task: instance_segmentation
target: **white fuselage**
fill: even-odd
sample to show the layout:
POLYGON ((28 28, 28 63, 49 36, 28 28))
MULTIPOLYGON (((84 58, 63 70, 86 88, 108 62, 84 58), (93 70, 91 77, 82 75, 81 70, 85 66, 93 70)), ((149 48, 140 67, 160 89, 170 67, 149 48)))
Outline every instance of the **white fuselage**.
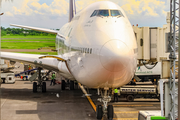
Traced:
POLYGON ((67 37, 65 39, 60 37, 60 35, 57 35, 56 43, 56 47, 59 54, 65 58, 69 59, 67 63, 69 71, 66 75, 73 78, 73 77, 79 82, 88 87, 95 88, 100 88, 109 87, 116 88, 128 83, 134 75, 136 69, 137 51, 137 45, 134 33, 131 25, 123 10, 117 5, 111 2, 107 1, 97 2, 87 7, 77 14, 75 16, 72 21, 63 26, 58 33, 67 37), (117 17, 110 16, 97 16, 91 17, 92 13, 96 10, 109 10, 109 14, 111 10, 120 10, 124 16, 117 17))

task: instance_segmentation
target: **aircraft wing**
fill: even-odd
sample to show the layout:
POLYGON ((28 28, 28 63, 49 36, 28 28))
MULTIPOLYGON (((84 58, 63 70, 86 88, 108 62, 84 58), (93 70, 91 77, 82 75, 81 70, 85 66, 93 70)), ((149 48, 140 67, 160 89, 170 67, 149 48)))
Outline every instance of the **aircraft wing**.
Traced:
POLYGON ((34 27, 26 26, 13 24, 9 24, 12 26, 23 28, 34 30, 38 31, 43 32, 54 34, 57 34, 58 32, 59 31, 47 29, 34 27))
POLYGON ((58 65, 60 61, 66 62, 67 61, 63 59, 55 56, 51 56, 47 57, 49 56, 39 55, 29 54, 17 53, 5 52, 1 52, 1 59, 5 59, 8 60, 21 62, 29 64, 32 64, 38 67, 42 67, 43 68, 52 70, 56 71, 60 71, 58 69, 58 65), (41 59, 44 57, 46 59, 41 59))

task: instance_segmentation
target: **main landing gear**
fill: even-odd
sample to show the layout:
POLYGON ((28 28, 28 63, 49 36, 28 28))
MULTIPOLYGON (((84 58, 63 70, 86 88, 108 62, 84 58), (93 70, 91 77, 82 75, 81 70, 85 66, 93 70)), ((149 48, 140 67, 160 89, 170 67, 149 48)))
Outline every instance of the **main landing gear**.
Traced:
POLYGON ((46 82, 43 82, 43 80, 41 76, 41 72, 42 68, 38 68, 38 81, 37 82, 33 82, 33 92, 36 93, 38 88, 42 90, 43 93, 47 92, 46 91, 46 82))
POLYGON ((64 90, 67 88, 65 87, 69 87, 70 90, 74 90, 74 84, 75 86, 74 81, 68 80, 62 80, 61 85, 61 89, 64 90))
POLYGON ((111 101, 111 97, 109 95, 111 92, 112 91, 108 89, 110 88, 104 88, 104 91, 102 88, 101 93, 101 97, 103 98, 99 98, 98 101, 103 102, 103 106, 101 105, 97 105, 96 110, 96 115, 97 119, 101 120, 103 116, 105 116, 109 119, 107 120, 113 120, 114 114, 113 106, 112 105, 108 105, 108 101, 109 103, 111 101))

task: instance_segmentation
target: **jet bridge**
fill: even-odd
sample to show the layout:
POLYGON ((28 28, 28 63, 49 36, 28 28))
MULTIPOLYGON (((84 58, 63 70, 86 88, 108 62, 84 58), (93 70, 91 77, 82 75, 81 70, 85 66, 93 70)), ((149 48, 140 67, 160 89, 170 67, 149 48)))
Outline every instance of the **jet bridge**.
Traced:
POLYGON ((169 58, 169 53, 167 53, 168 47, 167 38, 170 31, 170 15, 168 12, 167 17, 167 24, 162 27, 143 27, 133 26, 134 31, 136 39, 137 39, 138 53, 138 66, 141 66, 145 64, 152 64, 152 65, 156 63, 156 62, 160 62, 163 60, 168 60, 169 58))
MULTIPOLYGON (((139 66, 148 65, 146 64, 152 65, 152 67, 149 69, 153 68, 153 65, 155 66, 157 62, 161 62, 162 66, 161 71, 161 78, 166 79, 170 78, 170 58, 169 60, 170 51, 168 38, 170 35, 170 14, 168 11, 166 20, 167 24, 163 25, 163 27, 143 27, 133 26, 134 31, 137 42, 138 50, 138 58, 137 56, 138 61, 137 65, 139 66)), ((176 66, 178 66, 178 58, 177 56, 176 62, 176 66)), ((176 72, 176 74, 176 79, 178 76, 176 72)), ((176 36, 178 37, 178 33, 176 36)))
MULTIPOLYGON (((148 64, 153 65, 155 66, 157 62, 161 62, 162 64, 162 70, 161 79, 167 79, 167 81, 165 85, 166 87, 165 89, 161 88, 162 90, 161 94, 163 93, 161 100, 162 114, 160 115, 167 117, 168 119, 175 120, 177 117, 178 109, 177 104, 178 106, 178 92, 177 83, 178 83, 176 79, 178 78, 178 52, 179 30, 179 25, 177 21, 179 21, 179 17, 178 16, 174 17, 174 12, 171 11, 171 20, 170 17, 170 13, 167 13, 167 17, 166 20, 167 24, 162 27, 143 27, 133 26, 134 31, 136 39, 137 39, 138 51, 138 66, 140 66, 148 64), (165 106, 164 107, 163 109, 163 102, 165 106), (163 92, 164 89, 164 94, 163 92), (165 97, 165 102, 164 100, 165 97)), ((174 1, 170 1, 174 4, 178 4, 174 1)), ((179 8, 175 10, 179 11, 179 8)), ((172 5, 171 8, 173 8, 172 5)), ((179 114, 180 116, 180 111, 179 114)))

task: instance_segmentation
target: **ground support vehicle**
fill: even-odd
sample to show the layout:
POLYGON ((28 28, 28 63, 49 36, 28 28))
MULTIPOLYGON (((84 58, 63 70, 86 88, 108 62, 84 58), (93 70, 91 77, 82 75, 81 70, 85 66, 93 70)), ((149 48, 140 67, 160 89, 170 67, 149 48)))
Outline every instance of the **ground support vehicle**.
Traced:
POLYGON ((1 72, 1 82, 4 83, 15 83, 15 76, 14 78, 15 74, 13 72, 9 71, 10 72, 1 72))
POLYGON ((164 117, 161 117, 161 111, 139 111, 138 118, 138 120, 168 120, 164 117))
MULTIPOLYGON (((155 84, 157 85, 158 80, 161 78, 162 64, 163 63, 159 62, 154 65, 146 65, 137 67, 135 75, 136 75, 137 78, 138 76, 138 80, 135 81, 145 82, 150 81, 155 84)), ((136 77, 135 79, 137 79, 136 77)))
POLYGON ((126 85, 124 86, 123 86, 118 89, 118 93, 119 97, 124 98, 128 99, 126 100, 130 102, 134 101, 135 98, 149 98, 156 99, 160 99, 159 86, 160 85, 126 85))

